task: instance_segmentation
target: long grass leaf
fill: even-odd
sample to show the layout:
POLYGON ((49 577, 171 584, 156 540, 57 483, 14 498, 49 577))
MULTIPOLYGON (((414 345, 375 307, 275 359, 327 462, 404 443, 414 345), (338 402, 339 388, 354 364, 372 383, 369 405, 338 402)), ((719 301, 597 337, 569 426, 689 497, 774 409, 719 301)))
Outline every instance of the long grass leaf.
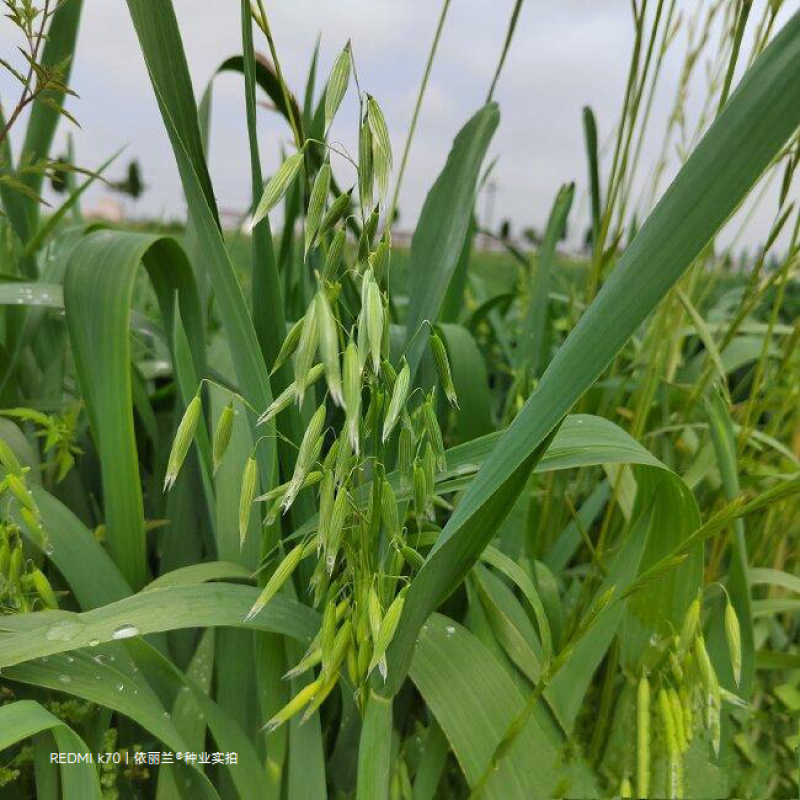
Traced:
MULTIPOLYGON (((204 155, 188 68, 171 0, 128 0, 128 7, 137 33, 156 97, 173 149, 187 200, 194 222, 198 250, 204 253, 216 298, 228 337, 241 393, 255 409, 265 409, 272 400, 270 383, 241 287, 236 277, 220 230, 218 213, 204 155)), ((258 459, 263 485, 272 480, 275 448, 273 440, 267 439, 258 450, 258 459)), ((257 414, 252 414, 251 423, 254 428, 257 414)))
POLYGON ((253 620, 245 624, 243 620, 257 598, 258 592, 254 587, 220 583, 209 583, 200 585, 174 586, 140 593, 103 607, 78 614, 67 612, 40 612, 30 615, 23 630, 3 636, 3 651, 0 655, 0 666, 9 666, 36 658, 90 646, 94 642, 110 642, 147 634, 190 627, 225 626, 244 627, 284 634, 301 640, 317 632, 317 614, 308 607, 279 595, 253 620))
MULTIPOLYGON (((420 640, 411 668, 410 675, 448 739, 468 783, 474 785, 486 769, 497 745, 524 703, 523 695, 486 647, 467 630, 443 616, 434 613, 428 620, 420 635, 420 640)), ((559 734, 544 709, 539 708, 520 733, 517 744, 488 782, 481 796, 489 798, 543 798, 553 796, 564 773, 559 774, 559 734)), ((595 792, 592 779, 583 773, 570 786, 570 793, 579 796, 593 796, 595 792)))
POLYGON ((526 403, 462 499, 410 589, 403 619, 389 651, 389 677, 385 691, 392 693, 398 689, 407 670, 418 630, 433 609, 452 591, 493 535, 511 503, 498 507, 495 499, 509 487, 521 488, 530 469, 546 449, 541 446, 572 405, 593 382, 740 203, 800 122, 800 11, 794 15, 746 73, 735 93, 698 145, 615 268, 612 275, 548 367, 535 394, 526 403))
MULTIPOLYGON (((55 738, 56 744, 61 754, 73 753, 91 757, 89 750, 83 740, 63 721, 46 710, 42 705, 32 700, 18 700, 4 705, 0 710, 0 751, 44 731, 50 731, 55 738)), ((64 796, 71 797, 102 798, 98 776, 92 763, 88 761, 64 765, 61 771, 64 796)))
POLYGON ((86 401, 93 433, 100 453, 109 551, 131 585, 137 589, 145 583, 147 574, 143 508, 131 400, 129 318, 135 279, 143 258, 154 282, 164 319, 172 322, 176 312, 173 292, 178 293, 183 319, 191 332, 195 374, 204 374, 203 326, 192 270, 176 243, 148 235, 117 232, 98 232, 87 237, 75 250, 67 270, 64 293, 67 322, 74 351, 77 371, 86 401))
POLYGON ((426 198, 412 242, 409 272, 409 306, 406 321, 406 356, 414 376, 424 349, 426 337, 418 335, 422 326, 427 322, 435 323, 462 250, 471 218, 479 174, 486 152, 499 122, 499 113, 495 104, 488 104, 474 115, 456 136, 446 164, 426 198))

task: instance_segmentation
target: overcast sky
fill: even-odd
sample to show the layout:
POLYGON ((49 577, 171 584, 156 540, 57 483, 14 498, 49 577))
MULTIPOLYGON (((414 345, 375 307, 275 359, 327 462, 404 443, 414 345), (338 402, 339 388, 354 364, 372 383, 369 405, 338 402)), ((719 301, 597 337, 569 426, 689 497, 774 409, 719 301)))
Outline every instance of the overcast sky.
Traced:
MULTIPOLYGON (((581 107, 588 103, 595 109, 602 143, 607 142, 620 111, 632 36, 629 0, 526 0, 496 96, 501 108, 501 123, 490 154, 497 159, 494 223, 509 217, 516 232, 529 224, 542 227, 559 184, 574 179, 579 186, 572 230, 582 229, 586 218, 586 166, 581 124, 581 107)), ((70 85, 81 95, 68 106, 83 126, 74 133, 79 164, 93 168, 122 145, 128 147, 109 177, 120 177, 129 159, 139 158, 147 190, 134 211, 139 215, 182 217, 183 203, 178 176, 124 0, 84 0, 83 21, 70 85)), ((350 36, 362 85, 382 103, 398 161, 440 9, 440 0, 266 0, 283 69, 292 89, 301 97, 315 40, 320 36, 320 71, 324 79, 343 44, 350 36)), ((401 197, 401 228, 411 226, 460 126, 483 104, 501 48, 514 0, 453 0, 422 112, 401 197)), ((227 73, 215 79, 210 157, 211 174, 221 208, 242 211, 249 201, 249 169, 241 77, 227 73)), ((234 0, 174 0, 197 97, 225 57, 240 51, 239 3, 234 0)), ((661 91, 654 104, 649 140, 641 155, 644 168, 652 163, 660 149, 665 120, 673 101, 683 49, 682 37, 665 65, 661 91)), ((289 144, 287 125, 270 111, 261 110, 258 121, 265 175, 277 166, 281 146, 289 144)), ((353 102, 343 104, 332 137, 353 148, 357 119, 353 102)), ((744 240, 748 243, 763 238, 775 205, 768 202, 754 217, 744 240)), ((5 19, 0 25, 0 49, 5 57, 14 41, 5 19)), ((343 184, 350 185, 352 176, 344 162, 333 162, 343 184)), ((98 187, 87 196, 86 207, 95 206, 108 191, 98 187)), ((3 77, 0 84, 4 106, 10 103, 11 83, 3 77)), ((702 84, 696 84, 688 106, 696 110, 701 99, 702 84)), ((265 51, 266 44, 256 31, 256 48, 265 51)), ((685 0, 683 7, 695 10, 699 0, 685 0)), ((63 147, 66 125, 58 134, 59 147, 63 147)), ((478 211, 486 212, 484 197, 478 211)))

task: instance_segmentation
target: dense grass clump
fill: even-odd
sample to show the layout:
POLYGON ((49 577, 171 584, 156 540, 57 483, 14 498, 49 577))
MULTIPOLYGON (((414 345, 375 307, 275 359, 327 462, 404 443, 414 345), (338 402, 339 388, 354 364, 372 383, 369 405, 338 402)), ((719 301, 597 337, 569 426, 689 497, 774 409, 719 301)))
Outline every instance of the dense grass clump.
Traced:
POLYGON ((275 37, 262 1, 241 3, 242 49, 220 68, 241 74, 245 91, 253 201, 245 230, 223 231, 206 160, 210 92, 196 105, 171 0, 126 0, 188 201, 187 225, 98 226, 81 217, 79 198, 98 175, 48 153, 65 103, 82 2, 5 2, 28 47, 21 98, 2 128, 0 334, 0 795, 12 797, 432 798, 669 797, 795 797, 798 789, 800 426, 797 167, 800 161, 800 13, 785 15, 781 4, 717 0, 684 19, 675 2, 633 3, 634 44, 618 125, 601 135, 589 106, 582 111, 587 158, 557 193, 546 226, 526 247, 482 229, 475 207, 501 111, 493 99, 523 3, 514 8, 487 100, 462 127, 423 207, 409 247, 398 247, 394 210, 449 4, 445 1, 403 152, 393 153, 386 119, 348 41, 319 89, 316 54, 302 105, 284 79, 275 37), (745 262, 718 244, 719 232, 771 184, 774 216, 757 252, 745 262), (659 163, 639 164, 655 94, 665 90, 664 58, 687 47, 659 163), (262 176, 256 104, 263 92, 292 142, 274 176, 262 176), (560 245, 583 193, 590 211, 583 249, 569 254, 560 245), (351 155, 336 141, 343 97, 357 98, 357 145, 351 155), (695 129, 685 99, 698 63, 708 64, 707 98, 695 129), (40 197, 45 178, 56 179, 64 204, 44 215, 40 197), (21 159, 14 165, 9 145, 30 107, 21 159))

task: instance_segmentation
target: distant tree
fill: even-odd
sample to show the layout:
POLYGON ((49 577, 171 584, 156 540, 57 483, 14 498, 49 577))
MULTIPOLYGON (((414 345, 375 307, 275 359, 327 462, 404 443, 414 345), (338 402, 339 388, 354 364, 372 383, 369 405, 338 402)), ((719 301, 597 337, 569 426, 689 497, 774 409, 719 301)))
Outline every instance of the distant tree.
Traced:
POLYGON ((140 167, 137 159, 129 162, 126 179, 119 181, 110 184, 111 188, 136 200, 141 196, 144 190, 145 186, 142 180, 140 167))
POLYGON ((523 229, 522 236, 528 243, 534 246, 537 246, 541 244, 541 236, 538 230, 534 226, 530 226, 523 229))
POLYGON ((511 224, 510 220, 506 219, 500 224, 499 234, 499 238, 505 241, 509 240, 511 236, 511 224))
POLYGON ((133 199, 138 199, 144 191, 144 185, 142 181, 140 169, 138 161, 133 161, 129 164, 127 181, 128 183, 128 192, 133 199))

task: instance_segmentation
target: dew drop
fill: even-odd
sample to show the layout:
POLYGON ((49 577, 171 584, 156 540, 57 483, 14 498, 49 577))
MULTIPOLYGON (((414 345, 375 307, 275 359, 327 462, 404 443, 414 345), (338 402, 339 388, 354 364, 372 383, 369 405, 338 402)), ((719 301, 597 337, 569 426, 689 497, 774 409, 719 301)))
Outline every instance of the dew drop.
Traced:
POLYGON ((106 664, 108 660, 106 656, 102 654, 98 654, 93 657, 93 659, 96 663, 100 665, 104 665, 106 664))
POLYGON ((116 628, 113 632, 111 638, 117 640, 131 638, 139 635, 139 629, 135 626, 131 624, 125 624, 116 628))
POLYGON ((46 633, 46 638, 51 641, 71 641, 82 631, 85 626, 79 622, 71 621, 62 621, 49 628, 46 633))
POLYGON ((451 637, 455 632, 455 627, 451 625, 449 625, 445 628, 447 637, 451 637))
POLYGON ((124 691, 124 687, 125 688, 123 683, 119 683, 117 686, 117 690, 120 692, 124 691))
POLYGON ((100 643, 100 639, 94 639, 90 640, 89 645, 91 647, 95 647, 99 645, 100 643))
POLYGON ((64 674, 60 674, 62 675, 59 675, 59 681, 64 684, 68 684, 72 682, 72 678, 68 675, 64 674))

